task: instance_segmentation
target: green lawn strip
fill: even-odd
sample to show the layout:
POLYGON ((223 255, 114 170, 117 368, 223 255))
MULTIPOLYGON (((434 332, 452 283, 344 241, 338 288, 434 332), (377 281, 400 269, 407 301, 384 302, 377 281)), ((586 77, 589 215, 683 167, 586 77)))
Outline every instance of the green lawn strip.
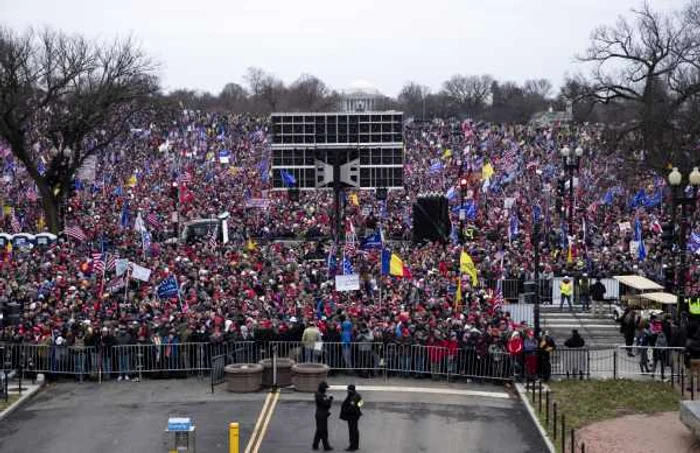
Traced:
POLYGON ((21 397, 17 394, 10 393, 7 403, 4 398, 4 397, 0 398, 0 412, 2 412, 3 411, 9 407, 21 397))
MULTIPOLYGON (((561 415, 565 413, 567 437, 571 428, 577 429, 599 421, 635 414, 653 414, 663 412, 675 411, 679 409, 680 394, 667 383, 624 380, 612 380, 606 381, 598 380, 576 381, 564 381, 550 382, 550 402, 557 402, 557 440, 555 444, 557 450, 561 452, 561 415)), ((543 393, 542 413, 537 413, 541 423, 545 427, 545 400, 543 393)), ((537 391, 533 402, 531 392, 528 393, 536 413, 538 408, 537 391)), ((550 406, 550 420, 546 429, 551 438, 552 432, 552 411, 550 406)))

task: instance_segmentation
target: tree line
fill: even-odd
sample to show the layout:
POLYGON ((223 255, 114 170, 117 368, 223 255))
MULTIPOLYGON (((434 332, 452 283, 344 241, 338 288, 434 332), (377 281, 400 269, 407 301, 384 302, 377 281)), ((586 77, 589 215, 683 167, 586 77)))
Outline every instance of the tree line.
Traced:
MULTIPOLYGON (((180 89, 164 95, 158 75, 158 64, 145 55, 132 39, 98 42, 52 30, 16 32, 0 26, 0 145, 7 145, 37 186, 49 228, 53 233, 63 229, 61 210, 70 194, 73 177, 88 157, 107 151, 133 128, 148 122, 166 122, 180 108, 265 114, 274 111, 331 111, 338 108, 341 95, 312 74, 303 74, 289 85, 261 68, 248 68, 242 85, 230 82, 217 94, 180 89)), ((417 82, 407 82, 396 98, 384 97, 380 109, 399 109, 415 119, 466 118, 504 123, 529 121, 534 113, 552 107, 560 111, 570 104, 575 122, 604 123, 609 144, 627 158, 630 169, 651 169, 664 174, 670 165, 679 166, 685 175, 698 161, 700 147, 700 0, 693 0, 677 10, 662 13, 652 9, 648 3, 612 24, 604 25, 592 31, 590 46, 578 57, 580 72, 568 78, 556 94, 550 81, 539 78, 520 83, 496 80, 488 75, 457 74, 444 81, 436 92, 417 82)))

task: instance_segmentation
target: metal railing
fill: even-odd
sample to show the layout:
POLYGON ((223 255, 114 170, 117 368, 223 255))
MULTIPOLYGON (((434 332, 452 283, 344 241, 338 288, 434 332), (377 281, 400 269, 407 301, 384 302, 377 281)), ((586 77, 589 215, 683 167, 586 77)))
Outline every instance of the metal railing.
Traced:
POLYGON ((326 342, 308 343, 284 341, 248 342, 145 344, 120 345, 107 348, 22 344, 5 344, 6 360, 11 369, 21 369, 30 374, 42 373, 52 376, 71 375, 79 379, 91 378, 99 381, 114 378, 154 376, 159 377, 171 377, 194 375, 202 378, 218 367, 234 363, 255 363, 262 359, 272 357, 274 349, 278 357, 292 359, 297 362, 314 362, 327 364, 335 372, 352 372, 362 376, 457 378, 502 381, 549 376, 584 379, 635 379, 646 378, 677 381, 684 372, 684 348, 625 346, 590 348, 560 348, 548 353, 541 351, 525 352, 515 356, 492 344, 489 348, 453 348, 389 342, 368 342, 338 343, 326 342))

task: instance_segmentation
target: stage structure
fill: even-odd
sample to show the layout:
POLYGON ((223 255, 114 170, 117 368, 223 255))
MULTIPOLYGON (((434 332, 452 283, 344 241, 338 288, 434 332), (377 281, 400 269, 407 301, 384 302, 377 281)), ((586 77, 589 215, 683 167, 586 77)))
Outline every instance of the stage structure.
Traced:
POLYGON ((273 190, 335 190, 335 216, 334 239, 339 244, 341 229, 340 200, 343 189, 348 187, 358 189, 377 190, 378 194, 387 190, 403 188, 403 113, 395 111, 378 112, 326 113, 275 113, 271 114, 272 132, 272 160, 271 165, 273 190), (296 183, 290 184, 282 179, 282 171, 292 175, 296 183))

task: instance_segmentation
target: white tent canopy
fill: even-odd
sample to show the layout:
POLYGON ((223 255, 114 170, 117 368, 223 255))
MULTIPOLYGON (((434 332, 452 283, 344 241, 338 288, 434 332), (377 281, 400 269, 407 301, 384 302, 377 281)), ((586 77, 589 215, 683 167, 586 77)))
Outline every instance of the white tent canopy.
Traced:
POLYGON ((676 295, 670 293, 662 292, 654 292, 650 293, 647 293, 640 295, 641 298, 653 301, 661 304, 668 305, 675 305, 678 300, 676 295))
POLYGON ((647 278, 635 275, 626 275, 622 276, 614 276, 613 278, 621 283, 634 289, 640 291, 646 291, 663 290, 664 288, 663 286, 647 278))

